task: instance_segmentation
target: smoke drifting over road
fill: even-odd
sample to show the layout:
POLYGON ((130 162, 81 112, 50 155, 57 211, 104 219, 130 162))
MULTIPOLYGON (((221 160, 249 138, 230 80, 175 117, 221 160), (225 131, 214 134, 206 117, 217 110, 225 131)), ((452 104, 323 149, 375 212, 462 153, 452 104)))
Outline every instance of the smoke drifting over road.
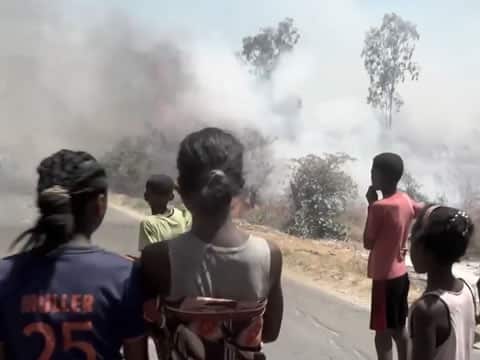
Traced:
POLYGON ((63 17, 59 1, 2 1, 0 17, 2 55, 0 59, 0 75, 3 81, 0 102, 1 141, 8 156, 13 157, 25 173, 30 172, 41 157, 61 147, 85 148, 99 155, 110 147, 114 141, 127 134, 139 134, 146 130, 145 124, 159 118, 172 128, 174 120, 165 115, 189 81, 183 71, 182 56, 176 48, 164 41, 152 43, 130 23, 128 18, 120 14, 113 14, 103 23, 87 29, 71 27, 63 17))
MULTIPOLYGON (((352 168, 355 180, 362 186, 367 186, 371 156, 379 151, 390 150, 400 151, 413 172, 432 194, 440 193, 446 184, 453 193, 457 185, 452 186, 450 173, 456 172, 453 162, 464 171, 480 153, 478 142, 467 140, 477 138, 476 121, 480 113, 472 106, 479 82, 464 76, 469 67, 452 68, 442 54, 419 46, 418 58, 423 70, 418 84, 407 85, 401 90, 407 105, 394 121, 394 131, 386 136, 382 131, 376 114, 365 103, 367 80, 360 57, 364 31, 381 20, 364 17, 354 1, 329 2, 328 13, 319 12, 328 27, 299 14, 285 14, 294 17, 303 37, 296 51, 282 62, 269 89, 259 86, 234 56, 232 49, 240 47, 241 39, 229 48, 207 36, 185 36, 179 33, 152 31, 138 19, 117 11, 102 9, 102 16, 88 18, 88 12, 73 19, 61 1, 5 0, 0 2, 0 137, 2 157, 11 159, 14 166, 5 165, 0 186, 4 191, 23 180, 26 188, 31 188, 35 178, 33 169, 42 157, 62 147, 87 149, 100 156, 125 135, 142 135, 153 127, 160 130, 170 139, 180 139, 185 133, 206 125, 217 125, 235 129, 254 127, 266 135, 277 137, 276 156, 279 160, 309 153, 345 151, 358 159, 352 168), (297 96, 302 99, 302 111, 296 112, 297 96), (337 35, 335 42, 331 38, 332 30, 337 35)), ((177 148, 170 146, 164 150, 173 158, 177 148)), ((300 2, 300 7, 308 7, 307 2, 300 2)))

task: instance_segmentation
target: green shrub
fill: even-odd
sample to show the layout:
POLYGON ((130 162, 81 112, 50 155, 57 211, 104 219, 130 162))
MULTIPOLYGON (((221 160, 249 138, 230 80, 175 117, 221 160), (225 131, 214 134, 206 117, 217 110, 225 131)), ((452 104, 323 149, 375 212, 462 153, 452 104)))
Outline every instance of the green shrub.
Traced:
POLYGON ((343 168, 346 163, 355 160, 342 152, 337 154, 325 154, 321 157, 316 155, 310 155, 294 160, 294 170, 290 184, 294 215, 293 222, 290 228, 290 232, 298 236, 313 238, 322 238, 345 239, 347 234, 346 226, 339 221, 339 217, 345 212, 348 201, 356 197, 357 193, 357 187, 350 175, 345 172, 343 168))

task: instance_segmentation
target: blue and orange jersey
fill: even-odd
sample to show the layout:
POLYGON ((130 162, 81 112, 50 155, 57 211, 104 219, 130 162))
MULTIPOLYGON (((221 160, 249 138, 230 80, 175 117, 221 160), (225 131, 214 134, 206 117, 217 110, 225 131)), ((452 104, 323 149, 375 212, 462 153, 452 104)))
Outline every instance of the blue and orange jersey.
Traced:
POLYGON ((28 253, 11 256, 0 261, 0 341, 5 344, 8 358, 21 360, 26 359, 38 359, 42 360, 55 359, 80 359, 84 360, 103 359, 120 359, 119 351, 123 342, 145 335, 142 309, 143 297, 140 285, 138 268, 132 261, 94 246, 84 247, 65 246, 46 256, 40 256, 28 253))

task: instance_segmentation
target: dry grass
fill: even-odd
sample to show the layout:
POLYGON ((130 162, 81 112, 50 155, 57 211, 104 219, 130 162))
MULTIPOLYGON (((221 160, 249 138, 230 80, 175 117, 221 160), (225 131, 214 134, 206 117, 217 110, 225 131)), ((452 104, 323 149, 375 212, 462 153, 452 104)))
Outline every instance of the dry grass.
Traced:
POLYGON ((366 216, 366 211, 365 207, 353 204, 348 207, 346 211, 338 220, 341 224, 346 224, 348 229, 347 240, 348 241, 360 242, 363 237, 363 230, 365 222, 366 216))
POLYGON ((243 217, 248 223, 261 225, 270 227, 271 228, 279 230, 286 230, 292 221, 292 210, 289 203, 286 201, 270 201, 261 206, 258 206, 246 212, 243 217))
POLYGON ((116 207, 120 208, 124 207, 125 209, 129 209, 139 213, 139 214, 144 216, 150 214, 150 210, 149 210, 148 206, 144 200, 139 198, 133 198, 126 195, 121 194, 109 193, 109 202, 116 207))
MULTIPOLYGON (((300 239, 263 226, 249 224, 245 222, 239 222, 240 227, 250 233, 274 242, 281 248, 287 273, 297 278, 314 284, 329 292, 356 303, 365 305, 369 303, 370 297, 371 280, 366 277, 367 269, 367 253, 360 248, 359 243, 353 243, 319 240, 300 239)), ((409 297, 411 302, 423 292, 421 283, 413 281, 409 297)))
MULTIPOLYGON (((301 239, 263 225, 254 225, 244 220, 238 220, 238 225, 247 232, 274 242, 281 248, 284 257, 285 271, 287 275, 303 282, 315 285, 328 292, 352 302, 366 306, 370 300, 371 280, 366 277, 367 269, 367 254, 361 247, 360 241, 352 241, 347 242, 320 240, 301 239)), ((142 200, 128 198, 122 195, 111 195, 110 199, 117 209, 125 208, 145 214, 149 212, 142 200)), ((410 293, 410 300, 418 298, 422 290, 420 283, 413 281, 410 293)), ((357 216, 356 220, 351 223, 355 225, 356 233, 351 232, 351 237, 356 236, 358 240, 361 232, 359 228, 360 218, 356 212, 349 216, 357 216)))
POLYGON ((243 222, 240 227, 248 232, 274 242, 281 248, 287 272, 298 278, 305 278, 324 289, 359 303, 368 302, 370 282, 366 277, 366 261, 360 252, 354 246, 350 246, 346 243, 301 239, 262 226, 254 225, 243 222))

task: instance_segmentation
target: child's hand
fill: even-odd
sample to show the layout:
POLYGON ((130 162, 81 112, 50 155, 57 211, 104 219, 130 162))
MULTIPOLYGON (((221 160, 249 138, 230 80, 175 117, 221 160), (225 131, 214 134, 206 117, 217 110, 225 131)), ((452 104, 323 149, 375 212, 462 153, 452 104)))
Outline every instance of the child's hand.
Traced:
POLYGON ((376 190, 371 186, 367 189, 366 198, 369 204, 370 205, 376 201, 378 200, 378 196, 376 190))

